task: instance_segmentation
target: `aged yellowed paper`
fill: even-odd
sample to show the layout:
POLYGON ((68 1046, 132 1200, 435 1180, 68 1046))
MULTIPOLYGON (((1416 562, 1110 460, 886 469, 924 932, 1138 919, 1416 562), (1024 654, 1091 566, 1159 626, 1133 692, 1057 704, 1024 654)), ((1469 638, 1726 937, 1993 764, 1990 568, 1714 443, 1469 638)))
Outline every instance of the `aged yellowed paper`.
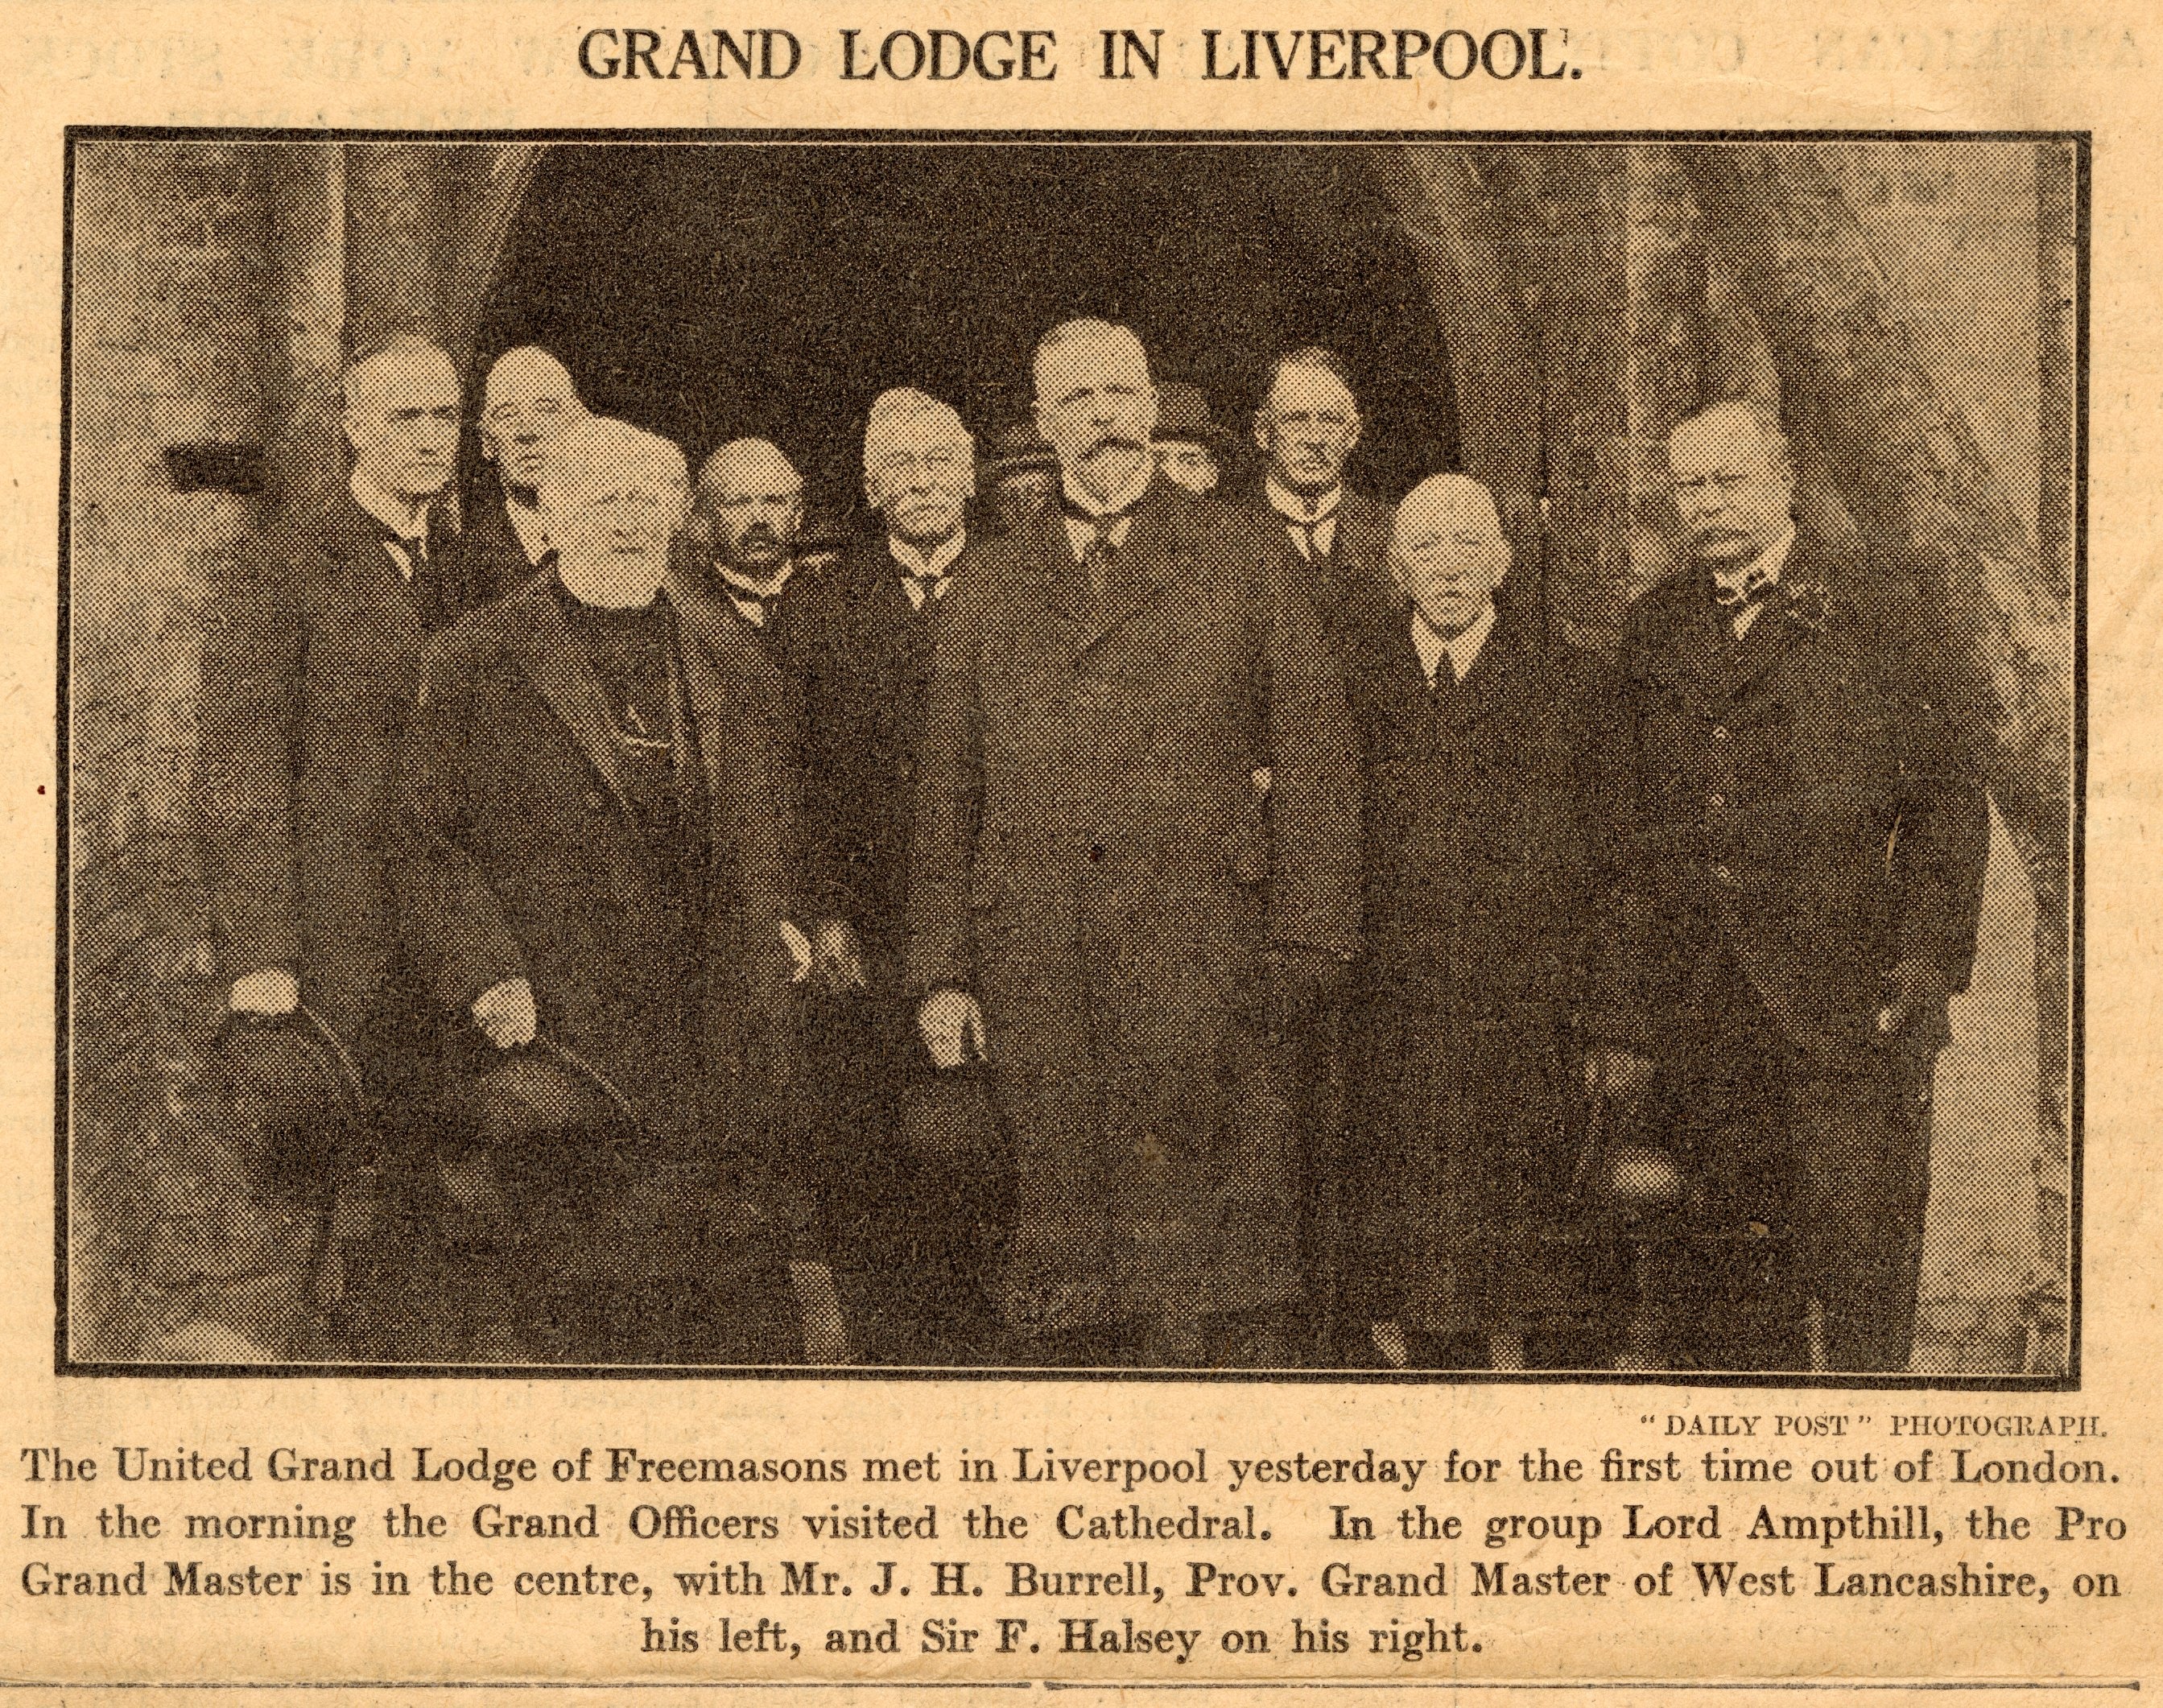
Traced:
POLYGON ((1179 5, 602 17, 553 4, 247 8, 185 3, 22 8, 6 20, 5 539, 9 548, 7 1130, 0 1686, 34 1700, 333 1689, 366 1695, 1375 1690, 2124 1694, 2152 1686, 2156 1217, 2147 1186, 2156 429, 2154 22, 2137 8, 1333 13, 1179 5))

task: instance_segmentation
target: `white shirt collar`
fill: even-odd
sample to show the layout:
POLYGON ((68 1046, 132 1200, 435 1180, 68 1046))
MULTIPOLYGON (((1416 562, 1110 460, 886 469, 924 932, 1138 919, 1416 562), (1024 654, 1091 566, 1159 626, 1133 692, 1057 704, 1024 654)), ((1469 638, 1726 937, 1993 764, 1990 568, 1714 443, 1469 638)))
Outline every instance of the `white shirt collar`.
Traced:
POLYGON ((792 579, 797 566, 793 558, 787 560, 774 577, 762 586, 724 566, 715 565, 716 575, 723 592, 753 626, 762 627, 772 614, 774 604, 792 579))
POLYGON ((1453 663, 1457 680, 1462 682, 1472 670, 1497 621, 1497 609, 1492 600, 1464 631, 1448 640, 1438 634, 1416 607, 1410 615, 1413 642, 1429 683, 1432 684, 1442 658, 1447 653, 1453 663))
MULTIPOLYGON (((1712 574, 1715 584, 1740 594, 1753 587, 1776 588, 1797 541, 1798 530, 1791 521, 1780 537, 1751 560, 1729 568, 1714 568, 1712 574)), ((1762 600, 1745 605, 1731 621, 1738 639, 1747 632, 1763 608, 1762 600)))
POLYGON ((958 530, 951 538, 924 552, 898 537, 888 535, 888 542, 889 555, 903 573, 902 586, 913 607, 920 610, 927 596, 943 596, 946 576, 967 545, 966 530, 958 530), (924 584, 926 579, 936 581, 936 587, 928 589, 924 584))
POLYGON ((408 506, 396 496, 382 490, 356 465, 351 473, 348 487, 359 507, 390 532, 397 539, 410 545, 425 545, 434 499, 421 506, 416 524, 408 506))
POLYGON ((1289 540, 1301 558, 1310 558, 1316 553, 1327 557, 1333 553, 1338 524, 1337 511, 1344 494, 1341 484, 1312 501, 1283 486, 1273 475, 1265 479, 1265 490, 1269 505, 1286 520, 1289 540))
POLYGON ((1306 527, 1333 518, 1343 499, 1344 490, 1340 483, 1311 501, 1281 484, 1273 474, 1265 479, 1265 490, 1269 504, 1288 521, 1306 527))
POLYGON ((550 549, 541 511, 537 506, 523 506, 506 490, 504 495, 505 514, 511 527, 529 562, 537 567, 550 549))
MULTIPOLYGON (((1066 500, 1072 506, 1093 516, 1104 517, 1130 511, 1147 492, 1155 475, 1154 459, 1145 459, 1138 476, 1128 489, 1102 501, 1081 490, 1071 478, 1062 477, 1066 500)), ((1063 509, 1061 513, 1073 556, 1079 563, 1098 536, 1096 525, 1063 509)), ((1121 515, 1106 536, 1115 548, 1123 547, 1132 522, 1132 515, 1121 515)))

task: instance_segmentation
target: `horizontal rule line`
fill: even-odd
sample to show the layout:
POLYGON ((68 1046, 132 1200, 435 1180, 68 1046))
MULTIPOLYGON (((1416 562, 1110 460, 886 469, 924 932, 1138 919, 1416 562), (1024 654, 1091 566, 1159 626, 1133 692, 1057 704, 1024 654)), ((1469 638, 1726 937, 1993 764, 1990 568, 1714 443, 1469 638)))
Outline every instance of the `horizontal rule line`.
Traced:
POLYGON ((605 1680, 391 1679, 287 1682, 262 1680, 93 1682, 53 1679, 0 1680, 0 1690, 965 1690, 1073 1691, 1347 1690, 1768 1691, 2139 1691, 2139 1679, 1662 1679, 1469 1680, 1438 1677, 1434 1679, 1200 1681, 1104 1680, 935 1681, 649 1679, 605 1680))

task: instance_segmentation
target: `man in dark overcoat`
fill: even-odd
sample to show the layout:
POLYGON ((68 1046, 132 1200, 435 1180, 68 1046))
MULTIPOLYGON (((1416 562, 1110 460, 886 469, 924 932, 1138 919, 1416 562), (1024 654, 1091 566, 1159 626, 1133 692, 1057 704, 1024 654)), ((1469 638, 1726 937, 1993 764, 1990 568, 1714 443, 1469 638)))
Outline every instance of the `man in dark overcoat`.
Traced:
MULTIPOLYGON (((449 358, 435 345, 406 338, 357 362, 344 377, 343 427, 354 455, 348 483, 323 511, 285 521, 244 558, 207 613, 201 759, 202 850, 233 1008, 264 1015, 290 1012, 304 999, 351 1045, 402 1031, 396 997, 385 999, 397 935, 388 881, 397 821, 391 799, 392 760, 427 638, 464 609, 469 591, 439 502, 453 467, 459 429, 459 382, 449 358)), ((372 1069, 392 1071, 379 1051, 363 1047, 372 1069)))
POLYGON ((850 552, 806 603, 803 643, 809 752, 808 818, 822 914, 848 927, 836 958, 819 941, 817 1012, 821 1023, 820 1075, 828 1096, 820 1191, 846 1301, 865 1355, 877 1362, 972 1363, 989 1351, 992 1325, 984 1292, 984 1256, 998 1215, 988 1155, 926 1155, 919 1140, 938 1103, 957 1104, 964 1094, 934 1070, 917 1035, 902 961, 908 866, 923 710, 935 635, 982 555, 967 521, 976 487, 974 439, 951 406, 916 390, 883 392, 869 411, 863 450, 865 495, 879 532, 850 552))
POLYGON ((1364 747, 1366 949, 1354 1003, 1349 1210, 1356 1312, 1385 1363, 1510 1368, 1594 1361, 1595 1262, 1565 1204, 1578 1130, 1579 1024, 1612 867, 1614 809, 1596 667, 1544 639, 1538 613, 1502 595, 1511 556, 1490 493, 1467 477, 1445 474, 1422 482, 1397 511, 1390 553, 1397 599, 1360 573, 1339 574, 1333 624, 1364 747))
POLYGON ((1791 515, 1794 472, 1778 425, 1750 404, 1719 402, 1674 429, 1668 460, 1690 564, 1642 595, 1627 616, 1621 659, 1633 818, 1621 972, 1642 1019, 1635 1034, 1593 1052, 1595 1084, 1632 1100, 1657 1063, 1660 1095, 1702 1203, 1706 1250, 1754 1224, 1786 1258, 1768 1268, 1710 1263, 1671 1304, 1695 1337, 1680 1355, 1703 1366, 1903 1370, 1910 1351, 1930 1159, 1931 1087, 1950 994, 1966 988, 1973 954, 1988 826, 1984 790, 1951 715, 1929 615, 1914 595, 1799 537, 1791 515))
POLYGON ((482 602, 503 596, 530 579, 541 568, 549 549, 536 489, 549 444, 557 435, 589 415, 567 368, 548 351, 525 344, 506 351, 491 364, 484 385, 479 427, 482 457, 495 470, 495 490, 484 495, 464 523, 462 546, 476 596, 482 602))
POLYGON ((1360 440, 1364 427, 1346 366, 1333 351, 1310 345, 1286 354, 1272 364, 1253 433, 1265 463, 1258 507, 1302 563, 1314 566, 1317 586, 1328 581, 1330 571, 1358 572, 1335 578, 1349 581, 1361 574, 1386 589, 1390 585, 1387 557, 1391 519, 1385 506, 1345 485, 1346 468, 1360 440))
POLYGON ((775 782, 788 768, 660 589, 688 500, 688 474, 674 446, 617 422, 588 420, 554 446, 541 489, 557 569, 454 627, 432 647, 403 778, 416 846, 400 873, 408 929, 443 1010, 468 1025, 481 1071, 543 1038, 628 1101, 632 1120, 621 1128, 572 1127, 474 1156, 473 1131, 444 1133, 446 1178, 466 1183, 463 1201, 510 1227, 495 1259, 513 1326, 532 1354, 554 1362, 771 1363, 795 1358, 804 1342, 791 1279, 820 1312, 812 1356, 835 1356, 830 1294, 790 1171, 798 1144, 790 984, 804 970, 782 932, 794 830, 775 782))
POLYGON ((242 555, 207 610, 198 798, 201 851, 229 1005, 238 1024, 291 1015, 305 1003, 350 1055, 375 1116, 373 1130, 345 1131, 332 1147, 280 1164, 319 1204, 335 1237, 320 1255, 319 1302, 336 1307, 350 1351, 364 1357, 448 1355, 450 1344, 406 1333, 425 1318, 401 1297, 429 1260, 409 1239, 360 1226, 374 1221, 380 1180, 395 1184, 416 1143, 411 1130, 434 1098, 436 1046, 419 984, 401 946, 390 883, 401 841, 393 796, 394 759, 427 639, 477 600, 466 557, 448 525, 443 497, 454 466, 460 427, 460 383, 448 356, 434 344, 406 337, 356 360, 343 379, 341 428, 354 456, 348 481, 322 510, 288 516, 242 555))
POLYGON ((1156 479, 1150 446, 1156 400, 1145 354, 1130 329, 1082 320, 1048 333, 1033 363, 1038 423, 1061 459, 1061 504, 987 551, 939 635, 925 722, 912 870, 909 966, 927 1045, 941 1066, 987 1053, 1017 1160, 1017 1219, 1001 1292, 1024 1362, 1249 1365, 1281 1361, 1301 1294, 1296 1134, 1283 1062, 1288 1040, 1333 985, 1358 942, 1358 794, 1355 752, 1340 679, 1284 547, 1251 516, 1156 479))

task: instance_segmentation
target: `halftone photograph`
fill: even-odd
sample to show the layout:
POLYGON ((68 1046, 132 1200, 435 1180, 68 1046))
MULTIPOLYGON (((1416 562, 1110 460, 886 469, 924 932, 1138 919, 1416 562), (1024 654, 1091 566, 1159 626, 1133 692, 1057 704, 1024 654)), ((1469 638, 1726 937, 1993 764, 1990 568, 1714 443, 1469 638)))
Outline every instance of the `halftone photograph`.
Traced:
POLYGON ((912 136, 830 132, 395 135, 78 128, 67 142, 57 1366, 69 1373, 984 1376, 2042 1387, 2078 1384, 2087 143, 2063 134, 912 136))

